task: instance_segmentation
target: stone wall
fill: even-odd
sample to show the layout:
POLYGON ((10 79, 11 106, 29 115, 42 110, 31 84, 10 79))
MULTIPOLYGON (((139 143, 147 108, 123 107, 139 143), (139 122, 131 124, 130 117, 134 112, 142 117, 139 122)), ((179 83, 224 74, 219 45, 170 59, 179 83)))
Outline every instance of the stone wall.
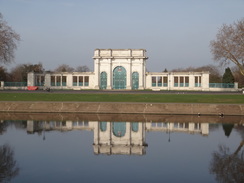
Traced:
POLYGON ((182 115, 199 115, 197 116, 206 115, 217 115, 221 116, 236 115, 244 115, 244 104, 201 104, 179 103, 176 104, 172 103, 109 103, 105 102, 101 103, 93 102, 0 102, 0 112, 6 112, 37 113, 85 113, 108 114, 147 114, 182 115))

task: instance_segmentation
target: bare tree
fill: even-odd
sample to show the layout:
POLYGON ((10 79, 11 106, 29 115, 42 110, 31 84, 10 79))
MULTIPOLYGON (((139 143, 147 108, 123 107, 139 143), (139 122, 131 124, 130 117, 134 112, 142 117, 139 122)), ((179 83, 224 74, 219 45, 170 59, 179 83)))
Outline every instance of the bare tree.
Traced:
POLYGON ((6 68, 2 66, 0 66, 0 81, 6 81, 7 80, 8 74, 6 68))
POLYGON ((243 151, 241 153, 241 148, 243 147, 244 143, 244 141, 241 141, 240 144, 234 153, 231 153, 229 148, 223 145, 219 145, 219 150, 214 152, 212 155, 212 159, 210 165, 210 169, 209 167, 210 173, 216 174, 216 179, 217 181, 222 183, 237 182, 244 182, 244 173, 243 175, 244 170, 244 166, 243 151))
POLYGON ((244 75, 244 18, 240 19, 242 20, 232 23, 234 24, 228 25, 224 24, 219 30, 216 36, 216 40, 211 40, 210 45, 211 51, 214 57, 214 60, 220 62, 220 64, 226 64, 230 62, 232 62, 237 65, 242 75, 244 75))
POLYGON ((12 178, 13 178, 19 174, 19 168, 15 159, 14 158, 14 152, 12 148, 8 145, 6 144, 2 146, 0 146, 0 182, 10 182, 12 178))
POLYGON ((7 25, 7 22, 3 20, 3 17, 1 13, 0 14, 0 62, 7 63, 9 63, 13 61, 14 59, 14 52, 17 47, 17 42, 20 41, 20 37, 11 27, 7 25))
POLYGON ((79 66, 74 70, 77 72, 88 72, 91 70, 87 67, 89 66, 83 65, 85 66, 79 66))
POLYGON ((53 71, 58 72, 73 72, 74 70, 74 68, 67 65, 67 64, 63 64, 59 66, 53 71))
POLYGON ((239 72, 239 68, 236 66, 232 67, 231 69, 236 82, 238 82, 238 86, 240 87, 244 87, 244 79, 243 75, 239 72))
POLYGON ((209 82, 212 83, 220 83, 221 81, 222 76, 221 76, 219 68, 217 66, 213 65, 209 64, 211 65, 200 66, 202 67, 195 67, 197 68, 192 67, 182 68, 174 69, 170 72, 196 72, 209 71, 210 75, 209 78, 209 82))
POLYGON ((26 82, 27 80, 27 76, 28 72, 43 73, 44 71, 44 67, 43 69, 42 63, 37 63, 39 64, 20 64, 13 68, 12 69, 10 73, 12 80, 12 81, 17 82, 26 82))

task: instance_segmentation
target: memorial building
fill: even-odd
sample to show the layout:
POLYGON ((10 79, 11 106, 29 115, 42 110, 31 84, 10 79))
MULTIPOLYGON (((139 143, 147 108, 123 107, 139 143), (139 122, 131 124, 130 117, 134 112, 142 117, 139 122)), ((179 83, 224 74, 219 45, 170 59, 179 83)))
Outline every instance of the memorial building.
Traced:
POLYGON ((139 90, 150 89, 158 91, 161 90, 189 90, 208 91, 209 87, 209 71, 195 72, 146 72, 146 66, 148 58, 145 49, 95 49, 93 58, 94 60, 94 72, 64 72, 28 73, 28 86, 48 87, 52 89, 71 89, 75 90, 90 89, 113 90, 139 90))

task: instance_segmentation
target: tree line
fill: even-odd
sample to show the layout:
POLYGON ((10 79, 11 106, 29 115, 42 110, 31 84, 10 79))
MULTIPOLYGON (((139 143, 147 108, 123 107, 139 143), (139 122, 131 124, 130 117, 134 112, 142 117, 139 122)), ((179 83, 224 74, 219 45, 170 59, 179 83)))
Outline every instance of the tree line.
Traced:
MULTIPOLYGON (((196 72, 209 71, 210 75, 209 76, 209 83, 231 83, 238 82, 240 86, 244 86, 244 78, 239 71, 239 69, 235 66, 231 68, 229 67, 226 68, 224 73, 223 74, 218 66, 210 64, 210 65, 203 66, 199 67, 195 67, 179 68, 171 70, 170 72, 196 72)), ((162 72, 168 72, 168 70, 166 69, 162 72)))
POLYGON ((59 66, 53 70, 45 70, 45 69, 42 64, 43 63, 39 63, 37 64, 20 64, 13 68, 8 72, 6 68, 2 66, 0 66, 0 81, 11 82, 27 82, 27 73, 32 72, 36 73, 55 72, 88 72, 91 70, 86 66, 79 66, 75 68, 68 66, 70 65, 64 64, 63 64, 59 66))

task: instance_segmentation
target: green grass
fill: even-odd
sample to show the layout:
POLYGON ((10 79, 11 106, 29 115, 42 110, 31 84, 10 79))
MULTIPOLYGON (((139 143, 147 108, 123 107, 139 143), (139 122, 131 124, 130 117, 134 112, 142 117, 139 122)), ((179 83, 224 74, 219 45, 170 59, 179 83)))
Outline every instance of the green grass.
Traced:
POLYGON ((244 95, 214 95, 206 94, 208 95, 201 94, 203 95, 197 94, 67 94, 61 93, 63 94, 57 93, 0 93, 0 101, 61 101, 84 102, 140 102, 163 103, 217 103, 240 104, 244 104, 244 95))

